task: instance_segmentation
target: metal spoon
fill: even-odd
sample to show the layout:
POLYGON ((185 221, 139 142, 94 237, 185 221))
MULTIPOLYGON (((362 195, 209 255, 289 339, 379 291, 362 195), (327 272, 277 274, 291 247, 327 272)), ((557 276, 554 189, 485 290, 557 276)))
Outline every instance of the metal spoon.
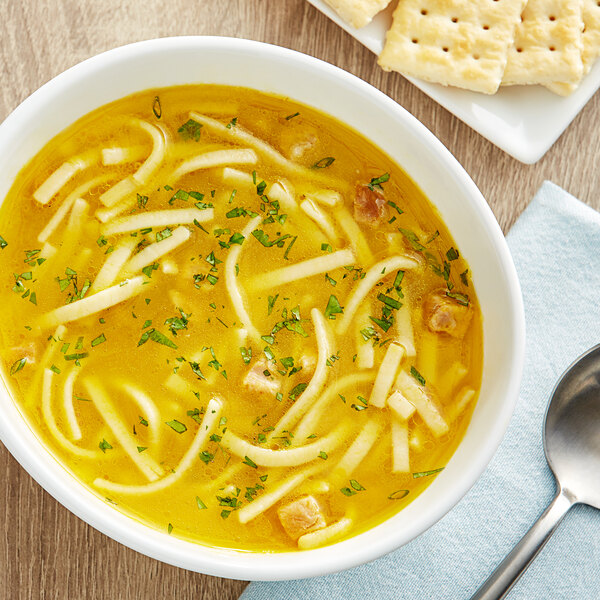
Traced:
POLYGON ((544 447, 547 460, 557 482, 557 492, 555 498, 537 521, 473 596, 470 600, 499 600, 507 594, 548 540, 569 509, 578 502, 600 508, 600 401, 600 344, 586 352, 565 371, 555 387, 545 416, 544 435, 544 447))

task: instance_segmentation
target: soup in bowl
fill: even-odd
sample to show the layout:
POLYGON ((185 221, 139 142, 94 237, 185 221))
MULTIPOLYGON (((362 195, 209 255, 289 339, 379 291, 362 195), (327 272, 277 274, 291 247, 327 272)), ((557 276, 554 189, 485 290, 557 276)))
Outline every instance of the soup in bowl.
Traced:
POLYGON ((514 402, 522 352, 522 311, 514 270, 498 227, 473 184, 432 135, 382 94, 333 67, 282 49, 239 40, 190 38, 147 42, 109 52, 69 70, 28 99, 2 126, 0 143, 8 144, 26 118, 44 123, 20 141, 4 169, 9 181, 0 212, 5 318, 0 328, 6 393, 3 439, 25 467, 69 508, 116 539, 162 560, 213 574, 258 579, 301 577, 333 571, 366 561, 411 539, 442 515, 473 483, 499 442, 514 402), (87 91, 73 98, 74 87, 87 91))

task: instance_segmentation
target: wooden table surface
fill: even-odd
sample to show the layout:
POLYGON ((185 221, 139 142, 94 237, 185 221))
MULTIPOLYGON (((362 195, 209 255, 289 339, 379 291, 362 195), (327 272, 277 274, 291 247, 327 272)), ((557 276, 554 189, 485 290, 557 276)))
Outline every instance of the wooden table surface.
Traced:
MULTIPOLYGON (((398 75, 382 73, 373 55, 303 0, 0 0, 0 121, 39 86, 67 68, 95 54, 130 42, 159 37, 185 35, 219 35, 249 38, 289 47, 338 65, 376 86, 405 107, 431 130, 462 163, 488 201, 505 232, 513 223, 544 179, 550 179, 595 208, 600 208, 600 177, 597 165, 600 154, 600 94, 596 94, 542 161, 530 167, 519 163, 478 135, 398 75)), ((168 566, 121 546, 76 518, 37 485, 0 444, 0 600, 9 599, 175 599, 236 599, 246 583, 205 576, 168 566)))

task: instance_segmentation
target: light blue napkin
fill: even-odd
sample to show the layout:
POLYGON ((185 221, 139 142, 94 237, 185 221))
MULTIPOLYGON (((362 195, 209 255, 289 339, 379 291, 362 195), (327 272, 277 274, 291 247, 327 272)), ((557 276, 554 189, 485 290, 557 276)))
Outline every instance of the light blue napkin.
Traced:
MULTIPOLYGON (((460 600, 469 598, 547 506, 555 492, 554 480, 545 460, 541 438, 544 413, 554 384, 564 369, 584 351, 600 342, 600 215, 552 183, 545 182, 530 205, 524 212, 507 236, 523 290, 527 327, 526 361, 520 397, 507 433, 495 457, 480 479, 462 501, 434 527, 406 546, 372 563, 335 575, 298 581, 251 584, 239 600, 313 600, 323 598, 330 600, 460 600)), ((510 600, 600 600, 600 512, 586 506, 576 506, 567 516, 547 545, 510 594, 510 600)))

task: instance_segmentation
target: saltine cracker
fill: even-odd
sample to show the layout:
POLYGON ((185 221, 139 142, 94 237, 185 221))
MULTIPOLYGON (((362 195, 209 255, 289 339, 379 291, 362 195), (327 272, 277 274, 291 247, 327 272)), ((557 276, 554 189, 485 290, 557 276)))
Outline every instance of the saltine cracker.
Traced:
POLYGON ((582 32, 583 28, 581 0, 529 0, 522 14, 522 22, 517 25, 514 43, 508 53, 508 60, 502 81, 503 85, 547 84, 557 81, 568 83, 577 83, 583 75, 582 50, 582 32))
POLYGON ((384 48, 379 58, 379 65, 385 70, 394 70, 406 75, 447 85, 451 85, 489 94, 495 93, 499 87, 505 67, 509 47, 513 44, 514 32, 526 0, 400 0, 393 16, 393 25, 387 34, 384 48))
MULTIPOLYGON (((582 17, 584 28, 582 36, 583 49, 582 53, 583 71, 583 75, 586 75, 591 69, 600 54, 600 2, 597 0, 583 0, 582 9, 582 17)), ((566 96, 576 90, 579 85, 571 83, 552 83, 545 86, 555 93, 566 96)))
POLYGON ((374 16, 382 10, 387 7, 391 0, 325 0, 342 18, 356 28, 360 28, 370 23, 374 16))

